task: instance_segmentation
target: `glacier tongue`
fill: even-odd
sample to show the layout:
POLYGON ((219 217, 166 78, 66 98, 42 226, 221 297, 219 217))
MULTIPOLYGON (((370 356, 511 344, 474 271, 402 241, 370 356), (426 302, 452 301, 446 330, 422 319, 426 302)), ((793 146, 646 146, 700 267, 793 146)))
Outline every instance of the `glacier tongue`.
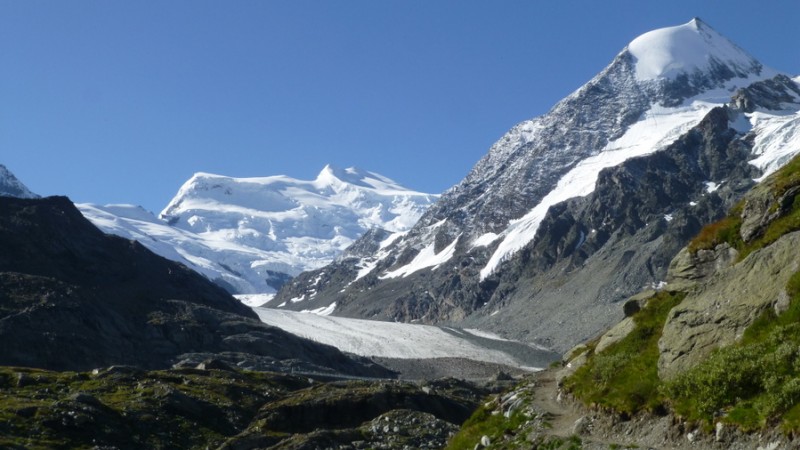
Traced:
POLYGON ((321 267, 330 262, 367 230, 379 228, 394 232, 406 231, 438 196, 410 190, 383 176, 355 168, 341 169, 326 166, 314 180, 299 180, 284 176, 253 178, 235 178, 198 172, 186 182, 158 218, 141 208, 127 205, 77 205, 84 215, 106 232, 137 240, 161 256, 181 262, 238 294, 247 294, 246 301, 253 303, 270 298, 252 294, 271 294, 292 277, 303 271, 321 267))

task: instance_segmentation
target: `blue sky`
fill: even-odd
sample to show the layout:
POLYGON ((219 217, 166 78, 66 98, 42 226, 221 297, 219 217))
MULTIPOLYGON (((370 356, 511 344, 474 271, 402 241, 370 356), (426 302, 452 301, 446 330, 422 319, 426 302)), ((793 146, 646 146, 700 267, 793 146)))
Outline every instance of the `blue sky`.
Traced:
POLYGON ((726 0, 660 1, 435 1, 431 0, 261 1, 72 1, 0 0, 0 160, 34 191, 43 195, 64 194, 79 202, 140 204, 157 213, 194 172, 202 171, 240 177, 282 174, 312 180, 327 162, 339 167, 356 166, 385 175, 413 189, 439 193, 461 180, 495 140, 516 123, 541 114, 600 71, 633 38, 651 29, 682 24, 696 15, 767 65, 794 75, 800 74, 800 48, 796 35, 800 4, 797 0, 755 2, 726 0))

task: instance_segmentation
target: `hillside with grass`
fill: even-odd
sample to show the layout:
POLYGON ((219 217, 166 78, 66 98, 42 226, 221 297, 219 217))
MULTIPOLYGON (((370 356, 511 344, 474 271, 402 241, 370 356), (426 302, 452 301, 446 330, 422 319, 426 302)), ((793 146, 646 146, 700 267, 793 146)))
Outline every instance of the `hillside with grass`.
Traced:
POLYGON ((625 303, 626 318, 603 335, 568 352, 562 362, 514 389, 517 394, 527 391, 525 407, 504 410, 501 396, 478 411, 451 443, 451 448, 466 448, 481 441, 492 448, 618 448, 643 444, 659 448, 768 448, 780 448, 797 444, 795 437, 800 431, 800 252, 800 159, 796 158, 752 189, 723 219, 704 228, 672 261, 666 285, 657 291, 643 292, 625 303), (561 415, 579 417, 567 430, 554 426, 561 415), (534 400, 538 397, 556 399, 550 403, 534 400), (549 377, 554 379, 550 393, 546 391, 549 377))

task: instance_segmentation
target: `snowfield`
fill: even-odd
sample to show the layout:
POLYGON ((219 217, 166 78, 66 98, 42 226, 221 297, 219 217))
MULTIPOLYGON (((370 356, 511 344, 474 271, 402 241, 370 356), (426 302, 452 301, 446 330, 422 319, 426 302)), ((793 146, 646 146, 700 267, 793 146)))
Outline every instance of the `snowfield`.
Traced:
POLYGON ((410 324, 346 318, 264 308, 253 308, 263 323, 280 328, 293 334, 336 347, 342 351, 362 356, 407 359, 449 358, 454 357, 506 365, 531 370, 540 370, 540 367, 532 367, 533 360, 541 361, 546 351, 520 342, 505 340, 493 334, 479 331, 410 324), (529 358, 524 355, 536 355, 540 358, 529 358))

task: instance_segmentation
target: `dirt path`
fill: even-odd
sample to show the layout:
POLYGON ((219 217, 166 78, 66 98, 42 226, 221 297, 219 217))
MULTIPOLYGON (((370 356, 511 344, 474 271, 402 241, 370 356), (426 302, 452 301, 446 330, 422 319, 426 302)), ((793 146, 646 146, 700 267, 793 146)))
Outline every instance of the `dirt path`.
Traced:
POLYGON ((555 370, 547 369, 537 374, 533 405, 536 410, 544 412, 548 417, 547 421, 551 427, 546 434, 566 439, 576 435, 581 439, 581 448, 588 450, 595 450, 611 448, 629 440, 623 436, 616 436, 610 439, 608 435, 601 435, 595 428, 586 411, 568 401, 564 402, 557 401, 558 393, 558 386, 555 376, 555 370), (576 430, 576 423, 583 416, 586 421, 582 430, 576 430))
POLYGON ((536 380, 536 386, 533 404, 536 408, 547 413, 549 417, 549 422, 552 426, 550 433, 556 436, 563 437, 568 437, 573 435, 575 422, 583 415, 570 406, 557 402, 558 388, 554 371, 550 370, 545 370, 540 373, 536 380))

